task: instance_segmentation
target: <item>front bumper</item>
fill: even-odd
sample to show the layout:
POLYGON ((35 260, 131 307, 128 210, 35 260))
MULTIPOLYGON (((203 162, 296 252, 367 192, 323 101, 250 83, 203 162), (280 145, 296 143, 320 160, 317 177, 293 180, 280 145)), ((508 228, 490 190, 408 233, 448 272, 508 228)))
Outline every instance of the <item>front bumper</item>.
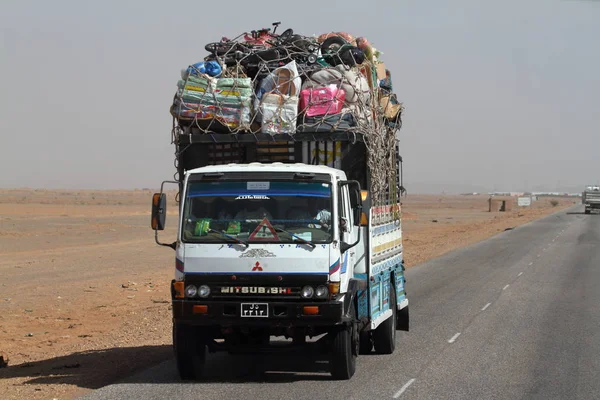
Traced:
MULTIPOLYGON (((300 302, 256 301, 258 303, 268 303, 268 317, 242 317, 241 304, 255 301, 220 301, 180 300, 176 299, 172 301, 174 322, 187 325, 228 327, 245 326, 278 328, 299 327, 330 326, 337 325, 347 322, 347 318, 343 314, 343 303, 334 301, 320 302, 312 301, 300 302), (303 307, 318 307, 318 312, 314 314, 306 314, 303 307)), ((310 311, 314 312, 314 308, 310 311)))

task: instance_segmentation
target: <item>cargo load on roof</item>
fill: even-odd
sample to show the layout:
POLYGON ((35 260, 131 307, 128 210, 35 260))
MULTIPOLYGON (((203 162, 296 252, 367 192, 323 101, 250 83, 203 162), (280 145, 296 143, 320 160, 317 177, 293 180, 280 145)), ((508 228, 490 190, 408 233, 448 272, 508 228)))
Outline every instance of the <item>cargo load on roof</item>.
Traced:
POLYGON ((261 148, 268 151, 270 160, 275 155, 283 162, 309 162, 309 154, 325 160, 324 165, 339 167, 339 162, 353 153, 360 153, 361 147, 353 144, 360 142, 364 150, 357 160, 364 160, 370 171, 369 187, 376 202, 388 203, 393 200, 400 179, 397 133, 402 124, 403 105, 398 101, 393 89, 391 74, 381 59, 381 54, 365 37, 357 37, 345 32, 331 32, 315 36, 304 36, 289 28, 279 34, 266 28, 204 45, 208 55, 182 70, 170 110, 173 120, 172 141, 176 147, 177 179, 181 179, 185 170, 215 163, 240 163, 260 160, 261 148), (289 155, 279 152, 289 148, 289 155))
POLYGON ((267 29, 242 34, 232 39, 224 38, 219 42, 206 44, 207 56, 182 71, 170 110, 179 134, 196 134, 207 133, 291 135, 297 133, 354 132, 369 135, 400 127, 403 107, 394 94, 390 72, 380 58, 381 54, 367 39, 342 32, 325 33, 319 36, 306 36, 288 29, 279 35, 267 29))

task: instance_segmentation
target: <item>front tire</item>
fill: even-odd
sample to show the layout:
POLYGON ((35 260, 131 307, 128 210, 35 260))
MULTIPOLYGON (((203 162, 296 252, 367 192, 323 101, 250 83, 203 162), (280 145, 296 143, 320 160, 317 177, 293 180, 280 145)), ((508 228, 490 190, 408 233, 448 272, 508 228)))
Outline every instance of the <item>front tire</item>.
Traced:
POLYGON ((395 351, 396 331, 396 316, 397 312, 396 303, 396 295, 393 284, 390 281, 390 290, 388 303, 392 311, 392 315, 378 326, 373 333, 375 351, 380 354, 391 354, 395 351))
POLYGON ((191 326, 177 324, 173 324, 173 344, 177 367, 179 375, 182 380, 193 380, 198 379, 203 375, 206 356, 206 343, 202 335, 198 335, 198 328, 191 326))
POLYGON ((353 318, 349 326, 343 326, 330 333, 332 336, 332 342, 330 359, 329 363, 330 367, 330 372, 333 378, 337 380, 348 380, 354 375, 356 368, 356 360, 358 355, 359 339, 355 308, 352 301, 349 315, 353 318))

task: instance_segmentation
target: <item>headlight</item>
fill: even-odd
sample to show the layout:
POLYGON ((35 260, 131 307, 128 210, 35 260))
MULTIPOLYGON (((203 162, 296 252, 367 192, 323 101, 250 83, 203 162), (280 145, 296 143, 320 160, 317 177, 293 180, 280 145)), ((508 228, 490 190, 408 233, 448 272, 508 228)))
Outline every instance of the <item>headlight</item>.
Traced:
POLYGON ((317 287, 315 292, 317 298, 326 298, 328 295, 328 288, 325 286, 322 285, 317 287))
POLYGON ((193 297, 195 296, 197 292, 197 288, 193 285, 188 285, 185 289, 185 293, 186 297, 193 297))
POLYGON ((210 289, 209 286, 205 285, 201 285, 198 289, 198 296, 204 298, 208 297, 210 293, 210 289))
POLYGON ((314 292, 313 288, 310 286, 304 286, 301 291, 301 296, 305 298, 310 298, 313 296, 314 292))

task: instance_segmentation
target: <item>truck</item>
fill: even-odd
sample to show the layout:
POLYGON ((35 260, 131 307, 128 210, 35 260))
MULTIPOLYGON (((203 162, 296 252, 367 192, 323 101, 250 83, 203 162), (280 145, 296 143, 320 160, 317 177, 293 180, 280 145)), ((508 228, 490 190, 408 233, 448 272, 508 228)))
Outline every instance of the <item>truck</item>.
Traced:
MULTIPOLYGON (((311 345, 328 356, 330 374, 334 379, 347 380, 355 374, 358 355, 368 353, 391 354, 395 351, 398 331, 409 331, 409 313, 402 236, 401 197, 404 192, 402 166, 398 136, 399 116, 392 122, 377 112, 378 98, 370 97, 374 110, 369 129, 359 127, 314 131, 298 129, 286 132, 229 132, 175 118, 172 139, 175 149, 176 178, 163 182, 152 198, 151 223, 156 243, 174 249, 174 276, 170 284, 173 345, 178 373, 183 380, 199 379, 205 373, 207 352, 249 353, 303 349, 311 345), (176 184, 178 214, 176 240, 163 243, 158 234, 165 229, 167 210, 166 184, 176 184)), ((375 69, 366 68, 373 94, 380 93, 375 69)))
POLYGON ((582 202, 585 208, 585 214, 590 214, 592 210, 596 210, 600 209, 600 186, 596 185, 588 185, 582 193, 582 202))

